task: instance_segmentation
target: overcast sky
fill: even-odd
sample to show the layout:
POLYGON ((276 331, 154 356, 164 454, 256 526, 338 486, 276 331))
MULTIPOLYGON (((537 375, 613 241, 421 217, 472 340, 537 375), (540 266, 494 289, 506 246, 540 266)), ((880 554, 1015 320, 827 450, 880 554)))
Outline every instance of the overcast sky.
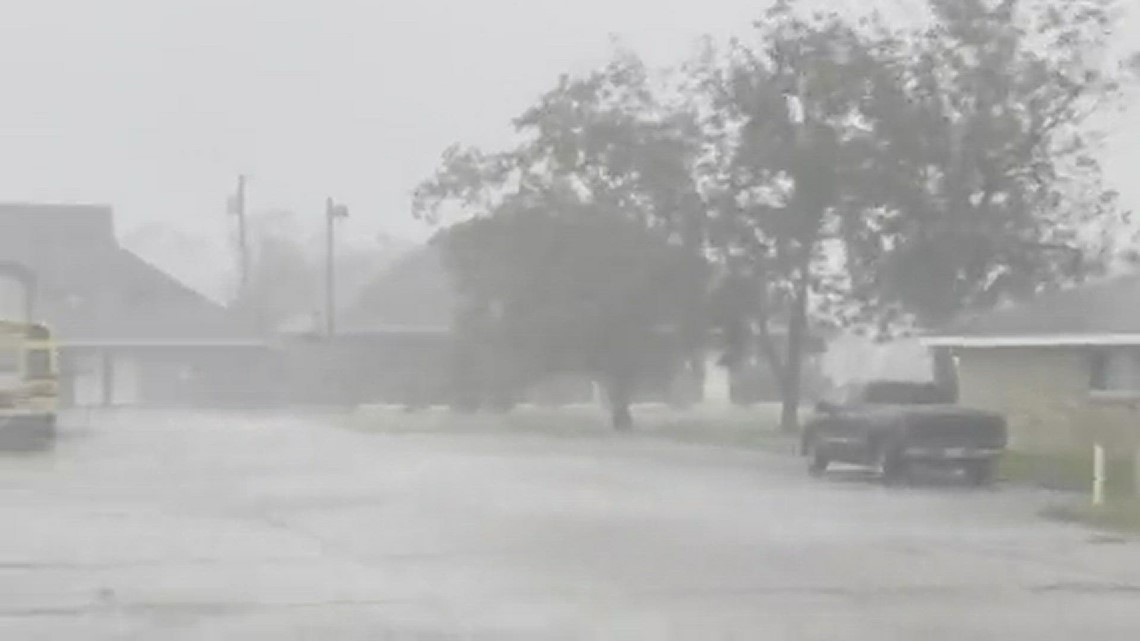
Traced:
MULTIPOLYGON (((701 33, 722 35, 745 26, 764 6, 755 0, 239 0, 0 0, 0 73, 4 88, 0 111, 0 200, 104 202, 117 207, 120 233, 159 220, 202 234, 224 234, 223 204, 238 172, 251 173, 250 200, 254 209, 286 208, 318 222, 325 195, 337 196, 353 208, 347 232, 423 238, 426 231, 408 216, 409 191, 434 168, 441 149, 455 141, 492 145, 504 142, 509 118, 523 109, 563 71, 587 68, 607 55, 609 34, 617 34, 655 63, 681 59, 701 33)), ((1110 168, 1131 204, 1140 203, 1140 184, 1132 171, 1140 157, 1140 125, 1122 129, 1114 145, 1117 162, 1110 168)))

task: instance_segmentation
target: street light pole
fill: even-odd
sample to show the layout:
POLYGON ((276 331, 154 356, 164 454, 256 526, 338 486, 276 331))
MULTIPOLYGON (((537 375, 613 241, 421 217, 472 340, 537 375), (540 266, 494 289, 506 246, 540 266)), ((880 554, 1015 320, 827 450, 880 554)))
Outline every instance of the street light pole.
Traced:
POLYGON ((335 247, 334 236, 336 219, 348 217, 348 211, 345 205, 336 203, 330 196, 326 201, 326 281, 325 285, 326 301, 326 329, 327 337, 331 339, 334 335, 336 327, 335 322, 335 247))
POLYGON ((235 193, 230 197, 228 205, 229 213, 237 217, 238 233, 238 244, 240 279, 240 291, 239 296, 244 296, 249 285, 250 273, 250 266, 246 214, 246 190, 247 176, 239 174, 235 193))

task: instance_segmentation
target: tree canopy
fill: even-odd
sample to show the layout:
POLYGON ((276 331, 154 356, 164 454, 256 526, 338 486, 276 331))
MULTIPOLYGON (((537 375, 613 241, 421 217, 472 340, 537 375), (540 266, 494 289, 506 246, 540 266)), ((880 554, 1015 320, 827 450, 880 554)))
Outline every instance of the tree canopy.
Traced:
POLYGON ((668 327, 682 353, 699 349, 713 322, 722 328, 730 368, 743 350, 759 351, 772 368, 785 402, 784 425, 794 427, 805 340, 812 327, 867 327, 877 333, 942 324, 956 315, 1105 271, 1118 254, 1114 237, 1126 227, 1096 162, 1097 140, 1090 118, 1119 99, 1122 71, 1108 53, 1113 16, 1109 0, 927 0, 928 22, 898 27, 874 13, 855 19, 833 12, 806 14, 794 2, 780 0, 755 23, 751 37, 708 46, 680 70, 656 72, 625 50, 592 74, 564 78, 513 122, 521 143, 501 153, 454 146, 445 153, 440 169, 415 193, 415 214, 442 224, 459 215, 461 222, 446 234, 449 261, 472 311, 498 332, 519 362, 582 367, 627 386, 634 383, 650 338, 668 327))

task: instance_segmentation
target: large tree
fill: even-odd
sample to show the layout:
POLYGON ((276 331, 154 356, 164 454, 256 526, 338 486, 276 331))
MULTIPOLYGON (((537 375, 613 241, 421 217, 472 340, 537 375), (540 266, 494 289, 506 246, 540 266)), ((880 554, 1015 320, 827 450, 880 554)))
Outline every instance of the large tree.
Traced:
POLYGON ((1096 117, 1120 97, 1120 69, 1109 53, 1113 16, 1109 0, 927 0, 933 20, 923 28, 878 33, 881 64, 873 77, 873 94, 862 111, 877 140, 869 155, 877 176, 860 185, 866 199, 882 204, 872 224, 850 229, 846 237, 857 293, 880 307, 907 311, 920 326, 938 325, 965 311, 988 307, 1003 299, 1028 296, 1043 288, 1102 271, 1115 256, 1114 236, 1124 230, 1113 192, 1103 186, 1098 161, 1096 117))
POLYGON ((796 429, 802 370, 812 311, 822 311, 822 303, 838 294, 829 279, 832 245, 841 226, 858 226, 867 204, 858 199, 856 185, 867 177, 864 160, 874 136, 862 126, 860 111, 870 94, 868 79, 880 63, 865 36, 836 14, 802 17, 789 2, 780 2, 756 24, 754 38, 747 42, 734 42, 724 51, 709 50, 691 74, 701 97, 706 147, 703 184, 713 209, 711 241, 722 266, 719 313, 728 341, 728 364, 755 342, 773 371, 783 402, 781 425, 786 430, 796 429), (784 330, 784 340, 774 338, 776 328, 784 330))
MULTIPOLYGON (((771 366, 783 397, 783 427, 795 428, 806 334, 820 324, 866 326, 883 335, 906 325, 932 326, 969 311, 1104 270, 1115 254, 1112 239, 1121 228, 1113 193, 1103 187, 1089 118, 1120 95, 1116 71, 1105 59, 1113 18, 1106 0, 926 0, 930 18, 920 27, 893 28, 875 14, 859 19, 828 12, 807 15, 787 0, 779 2, 756 23, 753 39, 710 48, 688 70, 677 101, 664 100, 653 77, 636 58, 622 53, 603 69, 581 78, 566 78, 514 123, 523 143, 503 154, 456 148, 449 151, 439 172, 417 192, 417 214, 435 218, 456 205, 519 228, 544 215, 581 225, 600 217, 629 223, 654 243, 674 244, 696 266, 711 257, 719 270, 721 287, 713 308, 700 310, 701 287, 671 289, 687 311, 679 322, 684 345, 697 345, 708 313, 715 314, 728 340, 727 363, 754 344, 771 366)), ((492 262, 500 271, 535 270, 556 247, 539 243, 540 258, 512 245, 507 258, 492 262)), ((468 243, 474 253, 501 251, 490 238, 502 230, 468 243)), ((595 260, 582 246, 580 260, 595 260)))
POLYGON ((513 123, 523 142, 511 150, 490 154, 474 149, 449 149, 437 174, 416 192, 416 215, 439 221, 454 209, 476 218, 450 230, 443 248, 465 304, 461 321, 489 330, 525 372, 584 369, 598 378, 608 392, 616 428, 630 426, 629 405, 633 392, 656 354, 675 349, 692 359, 703 338, 704 284, 703 207, 694 182, 693 166, 698 148, 694 121, 683 111, 661 101, 649 72, 639 59, 622 51, 604 68, 581 77, 565 77, 513 123))
POLYGON ((667 369, 682 357, 683 327, 689 305, 681 294, 700 291, 702 272, 685 251, 658 234, 622 217, 581 210, 581 204, 552 208, 551 200, 542 200, 541 207, 479 218, 451 227, 440 239, 447 264, 463 296, 456 332, 466 350, 473 350, 481 371, 473 383, 506 385, 488 390, 494 402, 516 382, 537 380, 552 374, 571 372, 588 374, 600 382, 606 391, 615 428, 628 428, 632 422, 629 406, 638 384, 653 372, 667 369))
POLYGON ((1090 118, 1120 95, 1116 69, 1105 57, 1112 20, 1106 0, 928 0, 930 20, 920 27, 892 28, 876 14, 857 20, 831 13, 804 15, 790 2, 780 2, 757 24, 754 44, 733 43, 724 53, 712 51, 694 67, 694 80, 704 90, 709 192, 716 206, 714 246, 721 248, 730 335, 738 346, 751 341, 751 329, 782 384, 784 427, 794 428, 804 331, 813 310, 821 322, 867 327, 880 336, 907 326, 937 326, 964 311, 988 307, 1005 298, 1023 296, 1103 270, 1115 255, 1112 239, 1122 229, 1113 193, 1102 186, 1090 118), (787 330, 786 350, 778 350, 768 327, 774 320, 787 330))

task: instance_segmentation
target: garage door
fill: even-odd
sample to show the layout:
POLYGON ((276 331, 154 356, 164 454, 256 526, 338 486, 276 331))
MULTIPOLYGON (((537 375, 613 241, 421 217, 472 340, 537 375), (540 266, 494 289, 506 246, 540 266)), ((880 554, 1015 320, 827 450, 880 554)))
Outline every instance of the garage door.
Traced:
POLYGON ((90 407, 102 405, 104 401, 103 392, 103 360, 99 353, 76 355, 73 372, 74 405, 81 407, 90 407))
POLYGON ((125 355, 114 355, 112 371, 113 376, 112 397, 112 404, 118 406, 125 406, 136 405, 140 403, 139 376, 139 364, 136 358, 125 355))

